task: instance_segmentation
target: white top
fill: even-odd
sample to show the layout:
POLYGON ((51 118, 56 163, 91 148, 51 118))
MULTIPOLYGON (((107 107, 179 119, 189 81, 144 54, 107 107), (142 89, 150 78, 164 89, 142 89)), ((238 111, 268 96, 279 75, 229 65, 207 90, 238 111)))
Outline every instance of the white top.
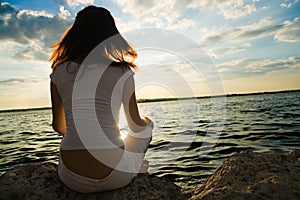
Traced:
POLYGON ((61 144, 61 149, 67 150, 82 149, 102 149, 113 148, 123 146, 123 142, 120 136, 120 131, 118 126, 119 120, 119 114, 121 103, 123 103, 124 110, 128 125, 132 132, 137 132, 138 128, 133 122, 129 114, 129 100, 134 90, 134 82, 133 77, 134 73, 126 64, 116 63, 106 66, 104 64, 82 65, 72 62, 67 62, 57 66, 50 76, 51 80, 56 86, 60 95, 65 110, 66 128, 67 130, 61 144))

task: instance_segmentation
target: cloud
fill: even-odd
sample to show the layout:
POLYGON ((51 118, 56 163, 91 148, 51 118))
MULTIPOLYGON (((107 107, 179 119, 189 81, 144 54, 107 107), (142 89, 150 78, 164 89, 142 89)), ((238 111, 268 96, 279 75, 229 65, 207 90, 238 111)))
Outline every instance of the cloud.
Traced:
MULTIPOLYGON (((0 42, 11 42, 16 44, 13 46, 18 46, 23 45, 20 51, 16 52, 15 58, 29 58, 25 55, 31 54, 30 58, 37 59, 44 59, 46 56, 49 57, 49 47, 58 40, 61 35, 67 27, 71 24, 72 20, 70 13, 61 6, 58 14, 54 15, 50 14, 45 11, 23 10, 19 10, 13 7, 7 3, 1 3, 0 10, 0 42)), ((1 52, 6 50, 0 47, 1 52)))
POLYGON ((22 48, 22 50, 20 50, 14 53, 11 57, 12 58, 18 60, 34 60, 47 61, 49 58, 49 50, 47 50, 43 48, 37 44, 36 45, 34 41, 33 40, 32 44, 22 48))
POLYGON ((149 13, 155 9, 164 7, 164 5, 163 2, 155 1, 156 0, 152 1, 132 0, 124 1, 122 0, 115 0, 116 3, 122 8, 123 12, 128 13, 130 13, 136 15, 144 15, 145 12, 149 13), (161 6, 162 4, 163 6, 161 6))
POLYGON ((299 2, 299 0, 295 0, 292 2, 288 2, 288 0, 285 0, 285 2, 280 4, 281 7, 283 8, 287 8, 287 9, 291 8, 291 7, 299 2))
POLYGON ((150 1, 134 0, 122 1, 124 0, 113 0, 117 3, 124 13, 128 13, 132 15, 135 26, 135 28, 139 28, 144 26, 149 27, 149 25, 152 27, 156 27, 160 28, 164 27, 170 29, 184 29, 195 26, 196 22, 194 20, 181 17, 182 9, 176 8, 176 1, 170 0, 161 1, 157 0, 150 1))
POLYGON ((11 78, 3 80, 0 80, 0 84, 3 85, 14 85, 23 84, 34 83, 38 83, 42 81, 42 79, 41 78, 33 77, 29 77, 25 78, 11 78))
POLYGON ((47 12, 43 10, 39 11, 29 10, 21 10, 17 12, 17 18, 22 18, 24 16, 39 17, 44 17, 48 18, 53 17, 53 15, 48 13, 47 12))
POLYGON ((257 58, 246 58, 232 61, 220 64, 218 66, 219 71, 223 74, 225 78, 230 78, 228 79, 235 78, 246 77, 258 75, 262 75, 277 71, 284 70, 300 70, 300 56, 296 56, 292 57, 288 57, 287 59, 277 59, 271 60, 273 59, 257 58))
POLYGON ((281 23, 277 23, 269 18, 262 18, 259 22, 241 26, 237 27, 216 28, 209 33, 203 38, 201 42, 205 43, 228 42, 239 42, 253 40, 264 37, 273 35, 275 40, 287 42, 293 42, 300 41, 299 38, 300 33, 299 18, 296 18, 292 21, 286 21, 281 23))
POLYGON ((120 0, 114 0, 124 13, 128 13, 133 15, 133 19, 136 19, 135 24, 138 24, 140 28, 144 25, 149 25, 160 28, 163 27, 174 30, 178 30, 190 28, 194 28, 198 25, 195 20, 184 18, 182 14, 188 9, 193 9, 199 11, 207 11, 205 10, 216 11, 227 19, 234 19, 248 15, 256 11, 256 7, 254 3, 250 4, 246 4, 243 0, 205 0, 201 1, 197 0, 167 0, 163 1, 155 0, 150 1, 136 0, 130 0, 126 1, 120 0))
POLYGON ((219 58, 229 54, 231 54, 239 52, 245 51, 246 49, 251 47, 251 43, 244 43, 239 46, 223 47, 214 48, 210 50, 210 51, 215 58, 219 58))
POLYGON ((244 5, 243 1, 235 1, 238 3, 232 3, 232 5, 224 7, 220 11, 226 19, 236 19, 250 14, 257 11, 256 6, 253 4, 248 4, 244 5))
MULTIPOLYGON (((184 6, 196 9, 207 10, 216 11, 226 19, 236 19, 250 14, 257 11, 255 4, 256 0, 255 2, 254 0, 252 4, 248 4, 243 1, 245 0, 201 0, 203 1, 195 0, 191 1, 191 0, 190 1, 186 1, 186 5, 184 6)), ((179 1, 183 2, 180 0, 175 1, 178 3, 179 1)), ((182 6, 182 3, 178 4, 182 6)))
POLYGON ((193 20, 184 18, 182 19, 176 19, 172 21, 171 22, 167 27, 167 29, 174 30, 184 30, 191 27, 196 27, 196 22, 193 20))
POLYGON ((74 7, 82 5, 90 5, 94 3, 94 0, 60 0, 62 5, 67 5, 71 7, 74 7))
POLYGON ((275 34, 275 40, 280 41, 293 43, 294 42, 299 42, 300 40, 300 19, 298 18, 296 18, 292 21, 286 21, 284 22, 285 26, 275 34))
POLYGON ((284 8, 288 8, 289 9, 292 5, 292 3, 287 4, 285 3, 281 3, 280 6, 284 8))

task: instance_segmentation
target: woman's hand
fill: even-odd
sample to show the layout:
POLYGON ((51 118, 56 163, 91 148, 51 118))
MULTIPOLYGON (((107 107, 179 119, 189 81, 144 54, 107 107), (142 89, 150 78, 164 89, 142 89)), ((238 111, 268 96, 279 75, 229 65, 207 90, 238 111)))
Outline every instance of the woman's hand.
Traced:
POLYGON ((151 126, 153 130, 154 127, 154 124, 152 120, 146 116, 144 116, 144 119, 147 125, 147 126, 151 126))

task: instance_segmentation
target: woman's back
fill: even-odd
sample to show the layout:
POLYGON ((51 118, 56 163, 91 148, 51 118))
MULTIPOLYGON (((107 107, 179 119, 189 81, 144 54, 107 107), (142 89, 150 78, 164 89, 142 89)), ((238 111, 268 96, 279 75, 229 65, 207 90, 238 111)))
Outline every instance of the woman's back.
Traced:
MULTIPOLYGON (((102 64, 87 66, 82 65, 72 62, 67 62, 57 67, 55 71, 51 74, 51 78, 58 90, 61 96, 65 111, 67 133, 62 142, 61 147, 62 150, 95 149, 103 149, 123 146, 118 125, 119 119, 119 112, 124 91, 124 84, 128 77, 134 74, 125 64, 114 63, 110 66, 106 66, 102 64), (92 75, 94 75, 102 74, 102 76, 93 81, 92 75), (99 128, 103 130, 102 132, 99 132, 99 128), (84 69, 79 70, 79 66, 84 69)), ((126 92, 131 92, 127 90, 126 92)))
POLYGON ((120 107, 124 90, 124 84, 127 77, 134 74, 125 64, 113 63, 108 66, 101 64, 87 66, 78 64, 74 62, 66 62, 56 67, 55 71, 51 75, 51 79, 57 88, 64 106, 67 131, 62 141, 60 148, 62 152, 62 158, 66 166, 75 172, 88 177, 97 178, 102 178, 110 172, 112 167, 107 167, 102 163, 91 155, 86 149, 94 151, 98 149, 102 151, 101 155, 105 156, 105 152, 114 157, 114 159, 110 161, 110 165, 116 165, 123 153, 117 149, 123 147, 123 142, 120 136, 120 131, 118 125, 120 107), (91 75, 102 73, 97 82, 91 83, 91 75), (97 84, 96 87, 89 87, 91 84, 97 84), (81 91, 76 91, 77 95, 73 95, 76 89, 81 91), (99 132, 99 126, 103 130, 99 132), (99 167, 105 170, 99 171, 99 167))

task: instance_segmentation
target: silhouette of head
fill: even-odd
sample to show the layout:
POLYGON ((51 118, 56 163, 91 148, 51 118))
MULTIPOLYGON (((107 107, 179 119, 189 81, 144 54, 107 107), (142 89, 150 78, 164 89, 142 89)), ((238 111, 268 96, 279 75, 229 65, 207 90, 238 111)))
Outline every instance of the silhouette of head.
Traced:
POLYGON ((74 22, 72 26, 67 29, 61 38, 59 42, 52 46, 55 49, 50 59, 52 62, 52 68, 55 68, 57 65, 67 61, 83 61, 90 52, 98 45, 102 42, 112 37, 114 37, 109 43, 104 46, 106 54, 101 56, 105 56, 113 61, 124 62, 130 66, 134 68, 136 67, 134 63, 125 60, 126 57, 131 57, 133 61, 133 59, 137 57, 137 53, 132 47, 120 34, 115 24, 114 19, 111 14, 107 9, 100 7, 92 6, 88 6, 78 12, 74 22))

